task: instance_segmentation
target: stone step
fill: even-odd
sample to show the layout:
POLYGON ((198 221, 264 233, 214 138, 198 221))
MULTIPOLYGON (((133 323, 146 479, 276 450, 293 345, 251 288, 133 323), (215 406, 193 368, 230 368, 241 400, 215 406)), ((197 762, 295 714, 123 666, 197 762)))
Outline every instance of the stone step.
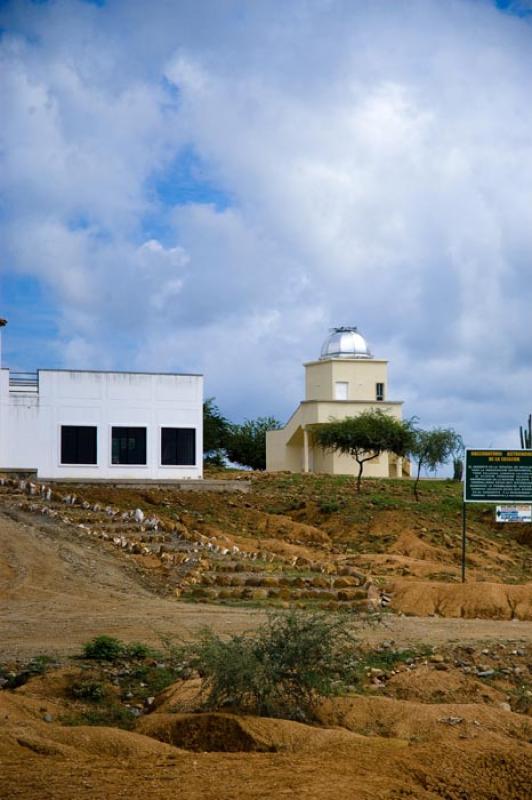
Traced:
POLYGON ((353 607, 367 604, 367 594, 364 590, 350 591, 342 590, 338 591, 290 589, 286 587, 282 588, 250 587, 209 587, 196 585, 185 589, 181 594, 182 599, 190 599, 211 601, 236 600, 245 600, 262 601, 266 600, 309 603, 330 604, 343 607, 353 607))

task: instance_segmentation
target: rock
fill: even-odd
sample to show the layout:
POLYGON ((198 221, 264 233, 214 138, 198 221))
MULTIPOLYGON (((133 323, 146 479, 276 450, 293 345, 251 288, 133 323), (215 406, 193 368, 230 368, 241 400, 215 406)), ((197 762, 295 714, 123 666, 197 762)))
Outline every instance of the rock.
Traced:
POLYGON ((447 664, 443 662, 440 662, 435 664, 435 669, 438 671, 447 671, 449 668, 447 664))
POLYGON ((511 709, 511 705, 507 702, 501 702, 497 705, 503 710, 511 712, 509 711, 513 710, 511 709))
POLYGON ((487 669, 477 670, 477 673, 476 673, 479 678, 487 678, 491 677, 495 674, 495 670, 490 668, 487 669))
POLYGON ((44 713, 42 718, 45 722, 49 723, 53 722, 54 717, 53 716, 51 713, 47 712, 45 713, 44 713))
POLYGON ((456 716, 448 716, 450 717, 445 717, 441 718, 438 720, 439 722, 453 726, 460 724, 464 721, 464 718, 456 716))
POLYGON ((444 662, 445 660, 443 655, 437 653, 430 656, 429 659, 430 662, 436 664, 440 664, 444 662))

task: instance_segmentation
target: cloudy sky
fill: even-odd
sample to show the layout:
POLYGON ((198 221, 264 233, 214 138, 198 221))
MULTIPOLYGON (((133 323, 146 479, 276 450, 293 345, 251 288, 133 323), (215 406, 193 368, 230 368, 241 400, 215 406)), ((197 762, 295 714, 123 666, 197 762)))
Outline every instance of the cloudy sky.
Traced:
POLYGON ((0 161, 0 315, 10 319, 4 337, 4 363, 13 368, 61 367, 204 372, 207 392, 233 420, 270 414, 285 420, 303 396, 303 361, 315 358, 331 325, 358 324, 376 356, 390 359, 390 393, 426 426, 451 425, 462 431, 469 446, 518 446, 516 429, 532 408, 532 1, 484 0, 115 0, 10 1, 0 3, 0 161))

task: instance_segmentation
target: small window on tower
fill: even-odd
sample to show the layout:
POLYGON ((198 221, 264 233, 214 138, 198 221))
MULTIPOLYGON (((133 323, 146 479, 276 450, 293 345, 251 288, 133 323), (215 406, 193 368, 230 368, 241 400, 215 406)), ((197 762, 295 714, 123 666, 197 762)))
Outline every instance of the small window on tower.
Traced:
POLYGON ((348 382, 344 382, 336 381, 335 384, 335 400, 348 400, 348 382))
POLYGON ((379 401, 384 401, 384 383, 376 383, 376 400, 379 401))

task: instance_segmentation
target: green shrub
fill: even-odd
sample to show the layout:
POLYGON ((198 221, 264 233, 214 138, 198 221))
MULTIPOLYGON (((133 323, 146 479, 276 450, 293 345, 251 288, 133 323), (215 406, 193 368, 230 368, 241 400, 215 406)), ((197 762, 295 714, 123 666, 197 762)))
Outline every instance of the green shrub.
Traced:
POLYGON ((106 687, 102 682, 93 680, 85 680, 72 683, 69 690, 71 695, 76 699, 87 700, 94 702, 97 702, 103 699, 106 695, 106 687))
POLYGON ((338 693, 356 680, 355 642, 343 621, 331 619, 322 614, 307 615, 300 613, 274 614, 254 634, 236 635, 224 640, 210 630, 203 631, 196 643, 192 645, 192 664, 201 676, 205 707, 212 709, 228 707, 240 712, 295 719, 311 719, 314 715, 316 703, 321 698, 338 693))
POLYGON ((108 661, 112 662, 117 660, 126 654, 126 646, 116 638, 105 635, 101 635, 91 640, 85 644, 83 649, 84 657, 88 659, 92 659, 100 661, 108 661))
POLYGON ((325 498, 319 501, 318 505, 320 512, 327 514, 336 513, 340 510, 340 503, 335 499, 329 498, 325 498))
POLYGON ((139 659, 153 658, 158 656, 159 653, 145 644, 140 642, 133 642, 125 647, 125 654, 129 657, 139 659))
POLYGON ((93 726, 106 726, 122 728, 126 730, 130 730, 134 728, 136 718, 130 709, 124 707, 119 704, 108 705, 104 704, 103 706, 98 705, 88 708, 77 714, 65 714, 60 719, 62 724, 70 726, 88 725, 93 726))

